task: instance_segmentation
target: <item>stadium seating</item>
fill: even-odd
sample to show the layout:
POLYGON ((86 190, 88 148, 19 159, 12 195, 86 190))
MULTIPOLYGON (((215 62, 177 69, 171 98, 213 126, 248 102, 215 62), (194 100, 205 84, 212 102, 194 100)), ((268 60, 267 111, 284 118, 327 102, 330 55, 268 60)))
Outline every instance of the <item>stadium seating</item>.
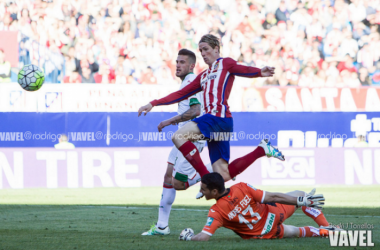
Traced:
MULTIPOLYGON (((61 82, 65 83, 84 82, 127 84, 172 84, 176 82, 174 73, 176 53, 182 47, 197 50, 197 43, 202 35, 210 32, 220 36, 223 45, 221 49, 223 57, 231 57, 245 64, 260 67, 266 65, 276 66, 276 77, 266 80, 253 80, 248 83, 252 86, 271 85, 313 87, 353 87, 380 84, 380 50, 380 36, 379 32, 380 16, 380 1, 376 0, 362 1, 358 0, 346 1, 341 0, 307 1, 303 0, 269 1, 260 0, 236 1, 192 0, 181 1, 167 0, 163 1, 153 0, 84 1, 70 0, 40 1, 19 0, 19 1, 0 1, 0 30, 17 30, 22 34, 20 42, 20 63, 35 62, 43 57, 35 51, 44 52, 46 62, 42 62, 47 73, 46 81, 54 83, 61 82)), ((197 73, 206 66, 199 57, 196 69, 197 73)))

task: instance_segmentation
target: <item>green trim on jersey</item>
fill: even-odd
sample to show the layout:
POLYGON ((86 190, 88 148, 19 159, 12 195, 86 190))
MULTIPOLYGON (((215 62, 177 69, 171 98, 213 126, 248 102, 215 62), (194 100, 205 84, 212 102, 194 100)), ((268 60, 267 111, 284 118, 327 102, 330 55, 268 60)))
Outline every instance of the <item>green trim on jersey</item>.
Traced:
POLYGON ((182 83, 188 75, 193 74, 195 73, 191 72, 189 73, 183 78, 182 83))
MULTIPOLYGON (((189 103, 189 107, 190 106, 198 104, 201 104, 195 95, 194 96, 189 98, 190 99, 189 103)), ((195 74, 192 72, 191 72, 187 74, 184 79, 189 75, 191 74, 195 74)))
POLYGON ((179 181, 183 182, 187 182, 188 180, 188 176, 184 174, 182 174, 178 172, 177 171, 174 178, 179 181))
POLYGON ((201 104, 197 98, 196 97, 192 97, 194 98, 191 98, 189 102, 189 106, 196 105, 197 104, 201 104))

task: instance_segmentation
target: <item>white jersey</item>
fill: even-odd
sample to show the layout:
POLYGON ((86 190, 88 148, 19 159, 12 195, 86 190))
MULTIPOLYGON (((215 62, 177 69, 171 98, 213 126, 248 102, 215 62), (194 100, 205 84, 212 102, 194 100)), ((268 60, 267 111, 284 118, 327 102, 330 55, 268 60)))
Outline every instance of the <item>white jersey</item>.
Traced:
MULTIPOLYGON (((199 104, 201 104, 201 113, 199 116, 203 115, 203 111, 204 107, 203 102, 203 93, 202 91, 178 103, 178 112, 177 112, 179 115, 184 113, 188 110, 190 109, 190 105, 199 104)), ((184 79, 181 84, 180 89, 184 88, 185 87, 194 80, 197 76, 193 73, 189 73, 184 79)), ((186 122, 181 122, 178 124, 178 128, 182 128, 185 124, 189 122, 190 121, 184 121, 186 122)))

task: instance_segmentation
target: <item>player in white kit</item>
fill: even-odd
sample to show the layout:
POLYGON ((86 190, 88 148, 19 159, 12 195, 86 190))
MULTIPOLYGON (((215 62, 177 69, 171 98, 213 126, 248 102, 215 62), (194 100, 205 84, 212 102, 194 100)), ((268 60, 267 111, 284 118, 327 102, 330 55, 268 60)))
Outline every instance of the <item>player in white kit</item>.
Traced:
MULTIPOLYGON (((184 190, 200 181, 201 177, 178 149, 174 145, 168 158, 168 163, 163 186, 162 198, 160 202, 158 220, 156 224, 151 226, 150 230, 141 235, 166 235, 170 234, 170 230, 168 224, 171 207, 174 201, 176 193, 176 190, 184 190)), ((164 127, 178 124, 179 129, 192 119, 202 115, 203 105, 202 91, 197 94, 190 96, 179 103, 178 110, 178 115, 162 122, 158 126, 158 130, 161 132, 164 127)), ((191 51, 186 49, 180 49, 176 62, 176 76, 182 79, 180 89, 182 89, 194 80, 196 76, 193 72, 196 60, 195 54, 191 51)), ((201 153, 205 145, 205 141, 197 141, 193 143, 197 148, 201 153)), ((208 164, 209 171, 212 172, 212 167, 208 164)))

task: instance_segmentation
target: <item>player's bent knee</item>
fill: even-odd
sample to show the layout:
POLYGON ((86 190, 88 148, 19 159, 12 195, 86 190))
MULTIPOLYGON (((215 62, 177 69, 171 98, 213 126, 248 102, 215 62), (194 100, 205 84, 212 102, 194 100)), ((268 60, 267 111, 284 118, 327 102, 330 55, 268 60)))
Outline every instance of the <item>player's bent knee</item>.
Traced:
POLYGON ((173 167, 174 165, 168 162, 167 168, 164 176, 164 182, 171 185, 172 183, 172 179, 173 167))
POLYGON ((184 182, 179 181, 175 179, 173 179, 173 188, 176 190, 185 190, 186 188, 186 183, 184 182))
POLYGON ((164 176, 164 182, 168 184, 172 184, 172 178, 173 178, 171 174, 167 174, 167 172, 164 176))
POLYGON ((173 143, 177 146, 177 148, 184 144, 187 140, 186 141, 186 136, 185 136, 177 131, 177 132, 173 134, 172 138, 171 138, 173 143))
POLYGON ((231 178, 228 168, 228 163, 225 161, 220 159, 212 165, 214 172, 217 172, 222 175, 223 178, 225 182, 226 182, 232 179, 231 178))
POLYGON ((283 223, 284 231, 283 238, 288 238, 299 237, 299 228, 291 225, 284 225, 283 223))

